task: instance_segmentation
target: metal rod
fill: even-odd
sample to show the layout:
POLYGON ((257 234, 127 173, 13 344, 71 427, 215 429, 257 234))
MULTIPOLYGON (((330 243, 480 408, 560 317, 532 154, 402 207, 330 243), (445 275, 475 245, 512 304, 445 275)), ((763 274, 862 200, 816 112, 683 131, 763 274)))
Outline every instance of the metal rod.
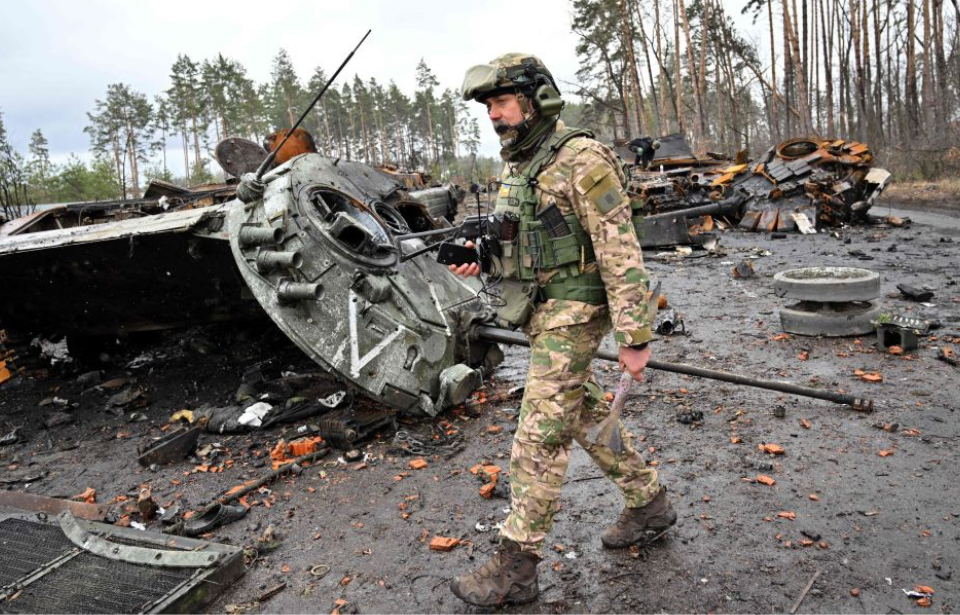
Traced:
MULTIPOLYGON (((647 366, 654 369, 716 380, 829 401, 850 406, 859 411, 872 412, 874 401, 836 392, 819 390, 783 382, 752 378, 736 374, 687 365, 654 360, 650 360, 647 366)), ((478 338, 490 341, 529 347, 529 342, 523 334, 494 327, 482 326, 477 328, 478 338)), ((619 362, 618 352, 600 348, 596 354, 597 358, 614 362, 619 362)))
POLYGON ((300 116, 296 122, 287 133, 280 143, 267 157, 261 164, 256 173, 256 177, 259 181, 262 178, 265 171, 273 162, 282 147, 324 94, 372 31, 368 29, 367 33, 363 37, 357 45, 351 52, 300 116))
POLYGON ((400 262, 404 262, 411 259, 434 250, 438 249, 441 244, 439 243, 435 243, 426 246, 422 248, 418 249, 413 252, 407 254, 403 254, 400 259, 400 262))

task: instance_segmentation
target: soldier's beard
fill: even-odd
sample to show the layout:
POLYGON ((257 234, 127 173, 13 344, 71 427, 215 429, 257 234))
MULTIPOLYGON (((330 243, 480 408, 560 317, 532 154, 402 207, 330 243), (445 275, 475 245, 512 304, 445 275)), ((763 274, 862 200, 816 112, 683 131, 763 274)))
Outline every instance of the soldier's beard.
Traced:
POLYGON ((526 123, 526 120, 515 126, 508 123, 502 120, 497 120, 493 122, 493 127, 495 131, 500 138, 501 147, 505 148, 509 148, 520 142, 521 138, 521 132, 520 128, 526 123))

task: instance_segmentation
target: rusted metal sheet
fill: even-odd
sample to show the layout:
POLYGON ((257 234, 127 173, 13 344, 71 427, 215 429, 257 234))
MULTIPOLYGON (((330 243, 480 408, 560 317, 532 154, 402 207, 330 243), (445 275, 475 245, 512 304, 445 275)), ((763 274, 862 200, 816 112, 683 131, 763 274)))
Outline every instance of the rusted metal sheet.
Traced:
POLYGON ((54 498, 18 491, 0 491, 0 505, 27 511, 47 513, 53 515, 58 515, 67 510, 75 517, 93 521, 102 521, 106 516, 108 507, 101 505, 54 498))

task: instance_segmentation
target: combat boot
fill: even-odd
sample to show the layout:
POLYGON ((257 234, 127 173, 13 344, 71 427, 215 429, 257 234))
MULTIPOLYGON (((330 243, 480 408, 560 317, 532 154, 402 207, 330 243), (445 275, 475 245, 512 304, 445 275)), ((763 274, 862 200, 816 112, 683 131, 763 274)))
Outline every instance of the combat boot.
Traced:
POLYGON ((604 530, 601 535, 601 540, 604 546, 611 549, 628 547, 635 544, 645 546, 658 539, 672 526, 676 523, 677 516, 667 498, 665 488, 661 487, 655 498, 646 505, 640 508, 624 508, 617 522, 604 530))
POLYGON ((500 548, 491 559, 473 573, 457 577, 451 580, 450 589, 457 597, 470 604, 478 606, 495 606, 511 604, 524 604, 534 601, 539 595, 537 567, 540 558, 536 554, 521 551, 518 543, 504 538, 500 548))

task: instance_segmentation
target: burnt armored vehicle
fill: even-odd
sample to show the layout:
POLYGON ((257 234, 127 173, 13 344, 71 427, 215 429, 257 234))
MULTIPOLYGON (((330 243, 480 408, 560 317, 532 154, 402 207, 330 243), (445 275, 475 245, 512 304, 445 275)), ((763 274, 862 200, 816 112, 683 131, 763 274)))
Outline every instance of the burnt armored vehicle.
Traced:
MULTIPOLYGON (((400 180, 364 164, 307 153, 292 158, 265 174, 266 191, 263 199, 247 205, 234 198, 234 185, 174 194, 171 187, 153 187, 146 200, 58 207, 0 226, 0 329, 81 340, 92 335, 112 335, 206 323, 269 317, 308 356, 362 394, 407 413, 434 415, 445 407, 460 403, 480 384, 483 371, 492 369, 502 357, 495 343, 465 340, 466 325, 483 316, 477 297, 478 282, 453 276, 428 253, 410 258, 409 254, 424 248, 440 225, 400 180)), ((267 154, 254 144, 234 141, 248 156, 230 156, 229 172, 239 175, 267 154)))
POLYGON ((484 317, 477 296, 479 282, 454 276, 429 253, 408 257, 426 247, 422 234, 429 238, 438 225, 425 212, 424 205, 398 189, 395 180, 362 164, 305 154, 264 175, 266 187, 262 200, 230 206, 225 218, 231 249, 244 281, 270 318, 312 359, 375 399, 407 412, 435 415, 441 408, 461 403, 481 382, 482 369, 490 370, 503 358, 497 347, 488 343, 468 343, 464 333, 471 320, 484 317))

